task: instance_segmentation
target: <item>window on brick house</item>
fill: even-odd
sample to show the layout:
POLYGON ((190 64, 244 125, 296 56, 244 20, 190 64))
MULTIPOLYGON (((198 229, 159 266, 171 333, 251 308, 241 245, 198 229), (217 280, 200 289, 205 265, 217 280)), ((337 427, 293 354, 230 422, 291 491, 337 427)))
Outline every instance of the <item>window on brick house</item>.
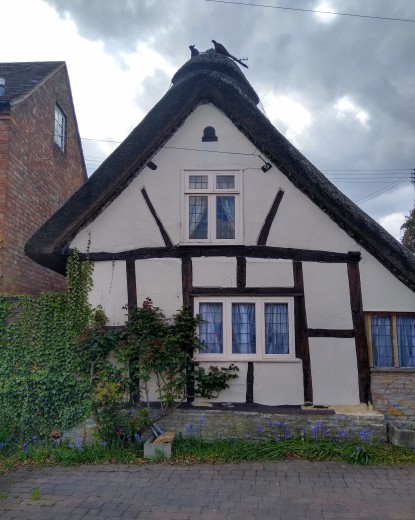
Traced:
POLYGON ((415 315, 403 314, 371 313, 366 315, 370 362, 372 367, 415 367, 415 315))
POLYGON ((277 360, 292 359, 294 355, 293 306, 292 299, 276 298, 249 298, 235 297, 217 298, 213 297, 205 298, 200 297, 195 300, 195 312, 201 316, 201 322, 199 329, 199 335, 204 347, 197 356, 199 360, 225 360, 260 359, 277 360))
POLYGON ((241 208, 241 191, 239 173, 235 171, 213 172, 198 172, 194 171, 184 173, 184 213, 183 238, 185 242, 212 243, 237 243, 242 233, 241 208))
POLYGON ((55 119, 54 136, 54 140, 58 147, 63 151, 65 150, 66 132, 66 117, 61 109, 56 105, 55 108, 55 119))

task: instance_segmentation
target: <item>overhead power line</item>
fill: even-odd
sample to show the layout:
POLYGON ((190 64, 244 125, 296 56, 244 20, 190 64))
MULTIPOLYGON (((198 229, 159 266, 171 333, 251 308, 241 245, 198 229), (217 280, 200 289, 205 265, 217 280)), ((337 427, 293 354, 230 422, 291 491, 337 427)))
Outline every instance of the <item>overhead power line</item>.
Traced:
POLYGON ((298 8, 283 6, 278 6, 245 2, 239 2, 232 0, 204 0, 205 2, 209 2, 253 7, 259 7, 280 10, 285 10, 301 12, 305 12, 319 14, 336 15, 341 16, 361 18, 371 19, 378 20, 391 21, 406 22, 415 23, 415 19, 410 19, 389 17, 359 14, 355 13, 347 13, 341 12, 327 11, 312 9, 298 8))

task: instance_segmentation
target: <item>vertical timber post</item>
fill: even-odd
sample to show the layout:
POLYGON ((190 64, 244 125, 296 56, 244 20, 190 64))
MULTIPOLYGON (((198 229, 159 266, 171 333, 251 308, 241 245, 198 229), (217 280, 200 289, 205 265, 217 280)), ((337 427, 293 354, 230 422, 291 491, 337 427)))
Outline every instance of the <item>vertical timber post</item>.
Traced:
POLYGON ((371 402, 370 375, 369 355, 367 341, 365 326, 365 321, 363 311, 363 306, 361 290, 360 273, 358 260, 352 260, 347 263, 350 297, 351 309, 353 325, 355 336, 356 353, 359 384, 359 394, 360 402, 367 404, 371 402))
MULTIPOLYGON (((189 308, 193 313, 193 298, 191 294, 193 283, 192 260, 190 256, 182 257, 182 288, 183 306, 189 308)), ((187 377, 187 402, 193 402, 194 400, 195 387, 193 378, 187 377)), ((192 349, 193 348, 189 348, 188 354, 193 357, 194 353, 192 349)))
POLYGON ((296 357, 302 359, 304 391, 304 399, 305 403, 313 403, 313 391, 311 365, 309 345, 307 333, 307 322, 304 293, 304 285, 302 263, 301 261, 293 261, 294 289, 302 294, 294 297, 294 309, 295 331, 295 345, 296 357))

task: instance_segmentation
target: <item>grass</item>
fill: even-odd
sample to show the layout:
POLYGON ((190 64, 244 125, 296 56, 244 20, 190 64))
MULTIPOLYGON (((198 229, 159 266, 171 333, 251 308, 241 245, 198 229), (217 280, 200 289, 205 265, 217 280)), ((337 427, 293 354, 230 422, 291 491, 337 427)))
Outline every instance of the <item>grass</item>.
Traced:
POLYGON ((30 498, 33 500, 39 500, 41 497, 41 492, 39 488, 35 488, 31 491, 30 496, 30 498))
MULTIPOLYGON (((315 461, 329 460, 361 465, 372 464, 415 464, 415 449, 405 449, 371 439, 368 431, 358 432, 354 435, 349 435, 345 432, 340 432, 334 436, 326 431, 320 424, 307 433, 305 429, 300 435, 293 436, 289 433, 286 423, 271 424, 267 432, 259 424, 254 439, 241 440, 218 439, 214 441, 202 441, 202 427, 186 427, 184 435, 179 435, 173 445, 172 459, 166 463, 186 464, 199 463, 231 463, 296 459, 315 461)), ((143 446, 140 441, 129 444, 98 442, 86 443, 79 439, 74 443, 66 441, 56 443, 47 439, 41 440, 34 437, 31 442, 21 444, 10 441, 0 442, 0 474, 24 467, 32 468, 53 465, 70 466, 82 464, 143 464, 150 462, 143 457, 143 446)), ((163 459, 156 457, 151 462, 163 462, 163 459)))
POLYGON ((375 441, 363 445, 353 442, 339 442, 327 440, 321 440, 316 443, 312 440, 299 437, 293 437, 286 440, 276 441, 271 439, 256 441, 242 441, 220 440, 211 443, 194 439, 185 439, 175 442, 173 453, 176 462, 211 463, 229 463, 299 459, 314 461, 330 460, 362 465, 373 464, 398 464, 408 463, 415 464, 415 450, 405 449, 375 441))

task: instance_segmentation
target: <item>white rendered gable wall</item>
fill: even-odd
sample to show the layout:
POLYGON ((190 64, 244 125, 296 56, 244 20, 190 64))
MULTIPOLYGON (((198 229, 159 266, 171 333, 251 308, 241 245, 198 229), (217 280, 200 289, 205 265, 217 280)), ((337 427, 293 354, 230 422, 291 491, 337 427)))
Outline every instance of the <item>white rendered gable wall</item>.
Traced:
MULTIPOLYGON (((415 295, 394 277, 289 181, 275 166, 266 174, 260 169, 262 161, 254 155, 243 155, 258 153, 253 145, 222 112, 212 105, 201 105, 193 112, 153 160, 158 167, 155 171, 145 168, 140 174, 97 218, 78 233, 70 245, 84 252, 91 237, 90 251, 120 252, 143 247, 160 247, 164 245, 160 232, 141 194, 141 189, 145 188, 151 201, 173 244, 179 244, 181 238, 182 170, 219 170, 234 169, 242 171, 243 183, 243 218, 244 242, 247 246, 256 244, 264 220, 279 188, 285 192, 269 234, 267 245, 273 246, 341 252, 358 251, 362 253, 361 269, 363 298, 366 310, 375 310, 380 303, 388 310, 399 306, 400 310, 414 310, 415 295), (200 142, 205 126, 214 126, 218 138, 218 142, 200 142), (190 150, 210 150, 203 152, 190 150), (231 154, 213 152, 233 152, 231 154)), ((255 275, 257 285, 267 285, 266 268, 262 279, 255 275)), ((255 269, 248 266, 247 272, 249 284, 249 276, 255 269)), ((227 269, 227 264, 223 262, 223 268, 227 269)), ((224 272, 222 279, 228 276, 224 272)))
MULTIPOLYGON (((173 244, 179 244, 182 236, 183 170, 241 170, 243 186, 243 244, 256 245, 263 223, 278 191, 283 189, 284 193, 268 237, 269 246, 342 252, 361 251, 360 269, 364 310, 415 311, 415 295, 360 246, 288 180, 275 166, 267 173, 261 171, 262 162, 254 146, 223 113, 211 105, 202 105, 196 109, 153 159, 158 170, 146 169, 91 223, 78 233, 70 246, 85 252, 90 236, 90 251, 120 252, 145 247, 164 247, 163 239, 141 193, 144 188, 173 244), (202 142, 203 129, 208 126, 215 127, 218 142, 202 142)), ((310 356, 316 404, 354 404, 358 402, 356 358, 354 339, 310 338, 310 356), (337 371, 328 367, 332 359, 342 359, 337 371), (334 349, 331 356, 330 344, 334 349)), ((303 262, 306 311, 309 328, 352 328, 347 271, 347 265, 303 262)), ((181 266, 178 259, 136 260, 138 305, 148 296, 170 316, 182 305, 181 266)), ((264 287, 268 286, 289 287, 293 285, 292 262, 288 260, 258 260, 247 258, 247 286, 264 287)), ((95 270, 91 302, 104 302, 112 324, 122 324, 126 318, 121 302, 127 291, 110 289, 107 299, 103 293, 108 285, 108 272, 117 273, 117 280, 122 281, 125 262, 115 261, 111 268, 102 266, 95 270)), ((236 261, 231 258, 200 258, 193 261, 194 285, 212 287, 234 287, 236 283, 236 261)), ((256 379, 256 396, 265 404, 275 403, 275 396, 280 392, 282 404, 301 402, 302 389, 301 364, 288 368, 277 364, 273 370, 296 374, 295 392, 274 388, 271 399, 267 384, 256 379)), ((239 382, 229 391, 229 400, 243 400, 243 387, 239 382)), ((272 369, 263 368, 264 376, 272 369)))

